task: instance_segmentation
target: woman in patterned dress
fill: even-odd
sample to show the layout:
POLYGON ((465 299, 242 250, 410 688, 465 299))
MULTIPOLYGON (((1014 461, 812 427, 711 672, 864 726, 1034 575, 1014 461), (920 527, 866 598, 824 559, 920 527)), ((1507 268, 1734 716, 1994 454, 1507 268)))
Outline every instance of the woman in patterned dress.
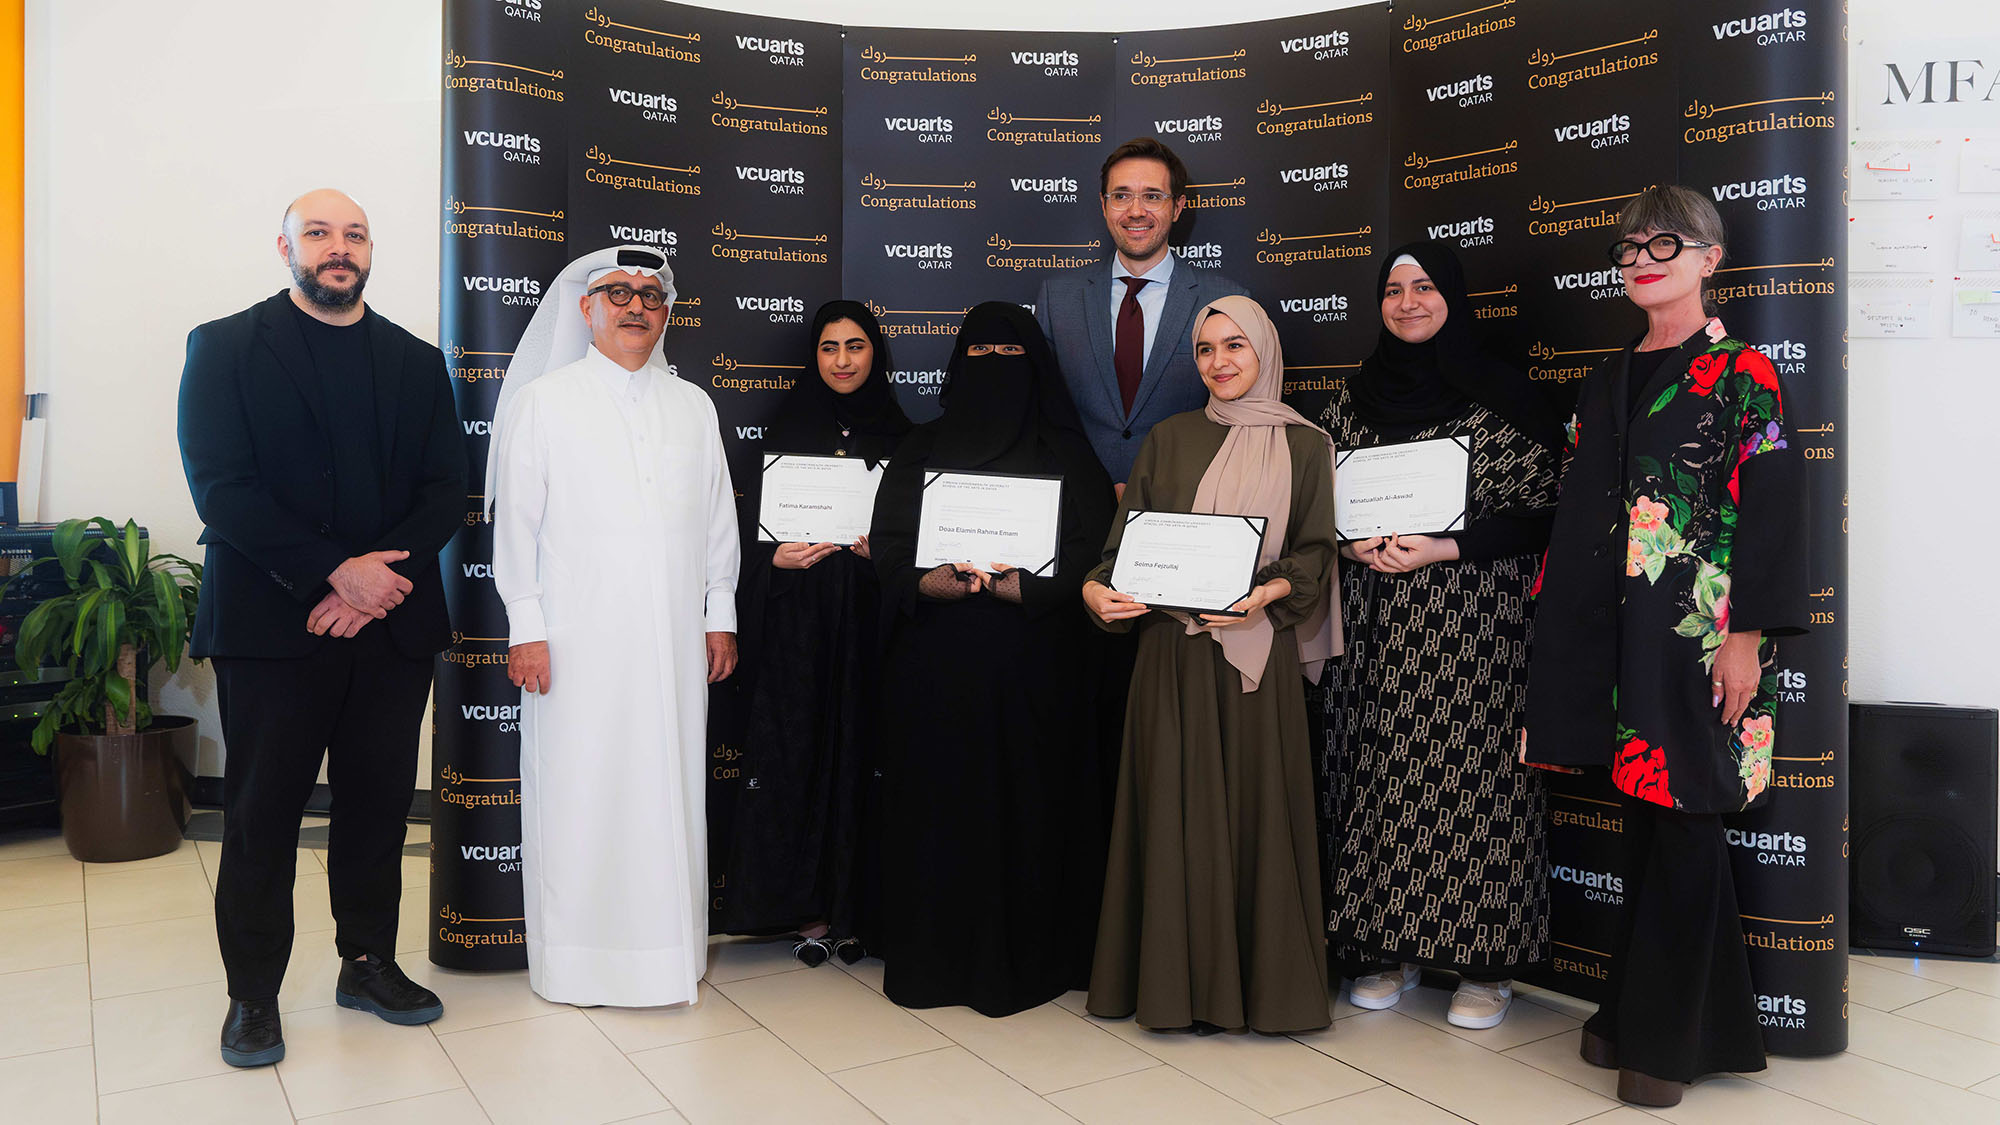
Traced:
POLYGON ((1763 1070, 1762 1038, 1721 817, 1768 799, 1775 735, 1775 634, 1801 633, 1808 619, 1803 460, 1790 443, 1784 393, 1770 360, 1726 331, 1705 309, 1702 288, 1724 255, 1722 222, 1705 195, 1672 185, 1647 190, 1624 207, 1611 253, 1631 300, 1647 314, 1647 333, 1586 376, 1569 428, 1561 499, 1540 586, 1523 760, 1563 767, 1609 765, 1636 865, 1624 879, 1627 907, 1600 1009, 1582 1031, 1582 1055, 1596 1065, 1619 1068, 1620 1099, 1653 1107, 1678 1104, 1684 1084, 1706 1073, 1763 1070))
POLYGON ((1377 283, 1384 328, 1371 357, 1335 393, 1321 420, 1343 451, 1448 437, 1466 442, 1470 455, 1469 505, 1463 530, 1448 534, 1389 534, 1344 542, 1341 593, 1349 646, 1326 694, 1325 805, 1330 954, 1353 977, 1350 1002, 1371 1010, 1392 1007, 1426 967, 1459 975, 1448 1018, 1459 1027, 1488 1028, 1504 1020, 1516 971, 1548 958, 1544 797, 1538 775, 1515 760, 1528 663, 1528 592, 1554 516, 1557 428, 1518 372, 1479 357, 1461 265, 1449 247, 1421 241, 1385 254, 1377 283))

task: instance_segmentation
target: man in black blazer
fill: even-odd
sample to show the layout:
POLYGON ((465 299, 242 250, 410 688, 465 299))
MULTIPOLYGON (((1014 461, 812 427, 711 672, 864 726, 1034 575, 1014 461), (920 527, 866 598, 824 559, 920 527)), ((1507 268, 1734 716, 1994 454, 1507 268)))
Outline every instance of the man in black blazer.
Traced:
POLYGON ((214 662, 225 746, 224 837, 214 906, 231 1001, 221 1037, 223 1059, 236 1067, 275 1064, 285 1053, 276 999, 292 946, 294 865, 300 819, 325 754, 334 795, 327 866, 341 967, 335 1002, 405 1024, 427 1023, 442 1014, 437 996, 408 979, 394 963, 405 822, 413 795, 419 730, 436 656, 450 638, 437 554, 463 522, 467 500, 465 450, 442 354, 362 304, 373 246, 364 212, 345 194, 325 189, 302 196, 287 209, 277 247, 295 282, 271 298, 190 332, 177 423, 185 471, 205 531, 206 563, 191 652, 214 662))

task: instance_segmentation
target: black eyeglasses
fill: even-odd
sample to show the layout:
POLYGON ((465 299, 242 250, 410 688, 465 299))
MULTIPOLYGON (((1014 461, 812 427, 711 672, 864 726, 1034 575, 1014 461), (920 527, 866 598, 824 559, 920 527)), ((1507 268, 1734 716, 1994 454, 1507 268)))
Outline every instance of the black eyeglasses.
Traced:
POLYGON ((1690 247, 1701 249, 1711 248, 1716 244, 1690 239, 1684 239, 1673 233, 1661 233, 1642 244, 1628 238, 1612 243, 1608 249, 1608 257, 1615 266, 1626 267, 1636 264, 1640 252, 1643 248, 1655 263, 1665 263, 1679 256, 1683 249, 1690 247))
POLYGON ((614 306, 623 307, 629 305, 636 295, 646 310, 657 310, 662 307, 666 299, 664 292, 658 288, 635 289, 620 282, 589 289, 586 295, 604 294, 614 306))

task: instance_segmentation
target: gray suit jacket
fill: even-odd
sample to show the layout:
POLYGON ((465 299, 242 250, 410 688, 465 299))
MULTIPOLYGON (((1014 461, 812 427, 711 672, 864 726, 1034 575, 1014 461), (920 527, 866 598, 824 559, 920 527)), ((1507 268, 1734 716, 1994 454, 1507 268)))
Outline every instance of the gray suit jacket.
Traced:
POLYGON ((1153 347, 1129 416, 1123 409, 1113 360, 1114 328, 1111 307, 1112 281, 1110 261, 1049 275, 1039 287, 1035 305, 1037 319, 1053 349, 1090 442, 1114 483, 1126 481, 1140 446, 1152 426, 1171 415, 1201 408, 1209 397, 1194 364, 1191 338, 1196 314, 1206 303, 1227 295, 1248 295, 1243 286, 1177 258, 1153 347))

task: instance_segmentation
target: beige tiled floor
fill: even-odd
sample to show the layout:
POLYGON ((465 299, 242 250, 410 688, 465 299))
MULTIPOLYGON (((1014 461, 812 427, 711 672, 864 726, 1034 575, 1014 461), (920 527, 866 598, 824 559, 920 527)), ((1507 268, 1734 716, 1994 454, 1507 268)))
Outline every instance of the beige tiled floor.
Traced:
POLYGON ((320 852, 300 850, 294 896, 300 933, 281 999, 289 1056, 278 1067, 237 1072, 220 1062, 215 1041, 226 998, 209 909, 218 848, 205 842, 138 865, 84 865, 71 860, 50 833, 0 835, 0 1121, 121 1125, 306 1122, 351 1125, 634 1122, 930 1125, 941 1122, 1342 1125, 1718 1123, 2000 1122, 2000 964, 1859 954, 1850 960, 1850 1052, 1832 1059, 1778 1059, 1754 1077, 1718 1076, 1692 1087, 1681 1107, 1647 1114, 1614 1101, 1615 1076, 1576 1057, 1576 1029, 1590 1009, 1566 997, 1526 992, 1500 1028, 1467 1032, 1444 1021, 1447 992, 1420 988, 1390 1012, 1361 1012, 1336 999, 1332 1030, 1294 1037, 1161 1035, 1084 1015, 1079 992, 1002 1021, 957 1009, 905 1012, 881 996, 881 963, 800 969, 785 942, 716 942, 699 1006, 677 1010, 574 1009, 535 998, 521 973, 457 974, 424 962, 427 863, 406 862, 402 946, 407 971, 442 994, 447 1016, 426 1028, 399 1028, 331 1004, 336 967, 320 852))

